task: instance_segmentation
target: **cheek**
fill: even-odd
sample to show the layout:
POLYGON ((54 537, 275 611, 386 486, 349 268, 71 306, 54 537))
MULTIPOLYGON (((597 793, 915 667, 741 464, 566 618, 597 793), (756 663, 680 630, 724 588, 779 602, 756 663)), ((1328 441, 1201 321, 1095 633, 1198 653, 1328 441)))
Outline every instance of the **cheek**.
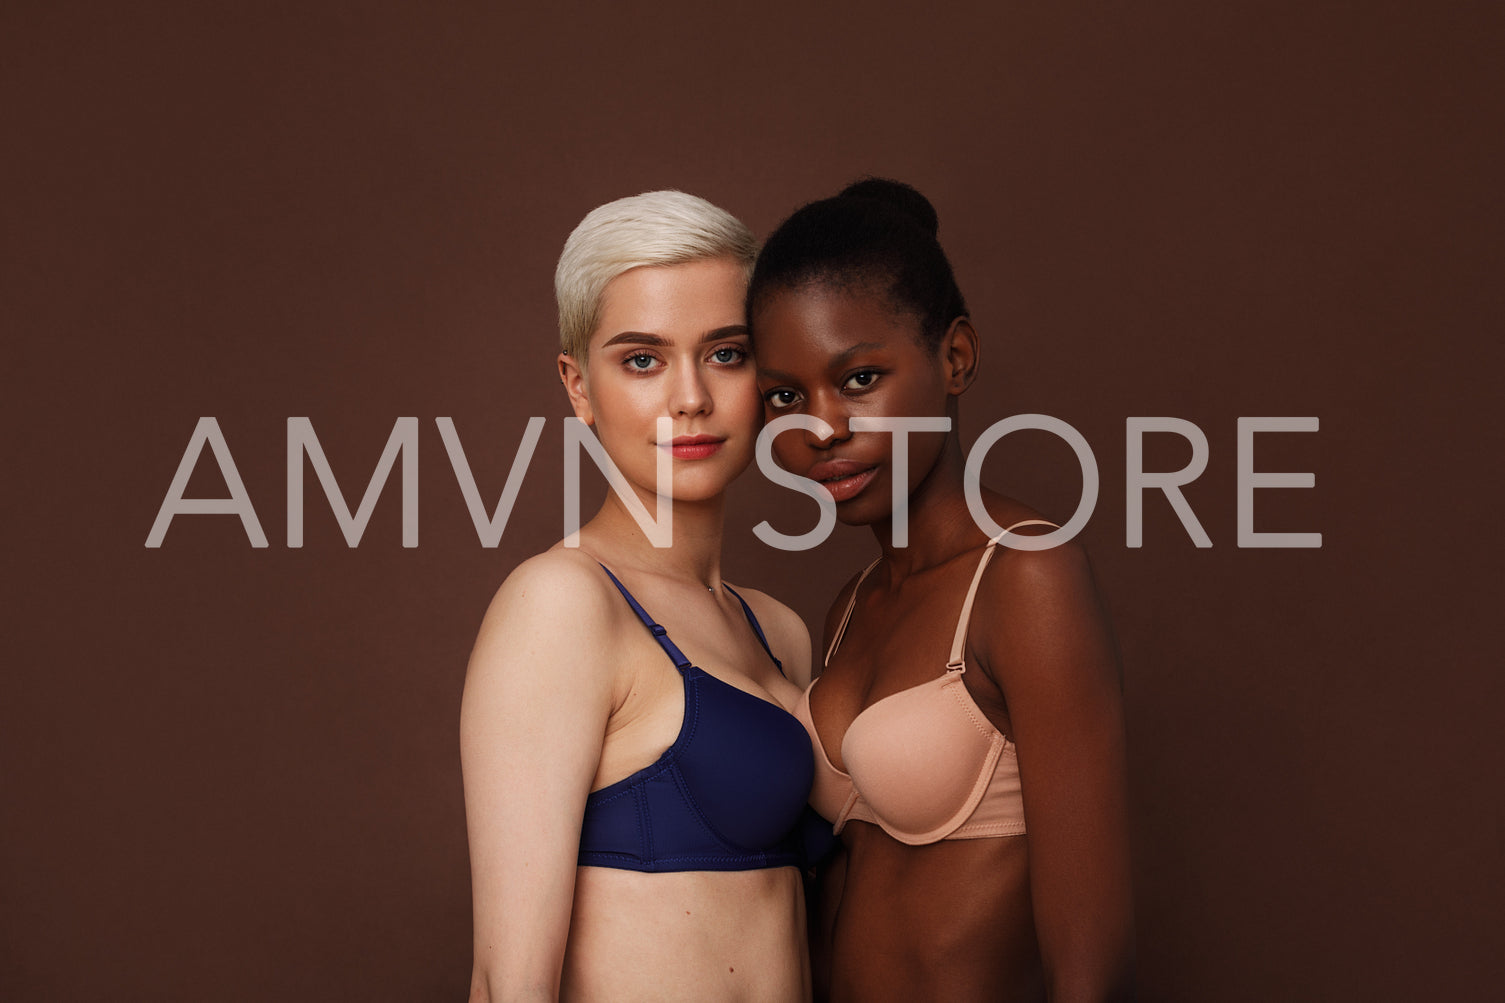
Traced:
POLYGON ((778 466, 787 470, 798 473, 805 467, 805 450, 803 442, 803 433, 797 429, 791 429, 783 432, 772 440, 772 453, 778 466))
POLYGON ((591 405, 595 421, 596 434, 603 442, 642 438, 645 424, 651 430, 653 426, 653 419, 661 409, 656 403, 645 399, 643 381, 622 378, 614 373, 604 375, 591 386, 591 405))
POLYGON ((764 403, 752 373, 735 373, 724 376, 717 389, 715 401, 717 409, 730 417, 735 417, 739 423, 761 427, 764 422, 764 403))

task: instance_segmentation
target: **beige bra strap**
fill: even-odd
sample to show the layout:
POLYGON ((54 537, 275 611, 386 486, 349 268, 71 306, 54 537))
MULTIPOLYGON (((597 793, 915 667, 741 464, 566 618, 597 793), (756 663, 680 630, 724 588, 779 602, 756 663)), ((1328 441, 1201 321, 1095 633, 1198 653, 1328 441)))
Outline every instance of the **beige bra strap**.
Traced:
POLYGON ((990 540, 977 566, 961 611, 947 667, 948 670, 965 670, 963 657, 970 617, 976 593, 982 576, 1003 536, 1017 528, 1033 525, 1043 525, 1059 528, 1056 524, 1040 519, 1026 519, 1005 528, 1002 533, 990 540))
POLYGON ((861 585, 870 572, 875 568, 881 559, 881 555, 862 572, 853 588, 847 608, 829 647, 822 664, 828 666, 830 657, 834 654, 843 637, 854 610, 856 598, 861 585))

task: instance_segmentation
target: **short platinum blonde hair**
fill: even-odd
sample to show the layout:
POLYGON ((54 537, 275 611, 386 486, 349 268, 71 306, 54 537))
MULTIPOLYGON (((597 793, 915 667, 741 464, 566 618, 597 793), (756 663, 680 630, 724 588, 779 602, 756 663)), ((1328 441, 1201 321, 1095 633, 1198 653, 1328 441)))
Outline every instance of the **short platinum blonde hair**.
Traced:
POLYGON ((555 272, 561 349, 585 369, 588 342, 600 320, 604 290, 614 278, 633 268, 678 264, 726 256, 742 264, 749 277, 757 254, 757 243, 751 231, 738 219, 704 199, 675 190, 663 190, 619 199, 592 210, 568 237, 555 272))

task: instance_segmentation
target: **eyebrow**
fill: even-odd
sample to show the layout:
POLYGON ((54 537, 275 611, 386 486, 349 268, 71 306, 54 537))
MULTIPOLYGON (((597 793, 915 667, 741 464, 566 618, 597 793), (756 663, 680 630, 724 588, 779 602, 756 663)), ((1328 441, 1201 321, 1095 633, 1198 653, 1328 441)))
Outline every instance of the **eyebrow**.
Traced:
MULTIPOLYGON (((833 357, 828 365, 828 369, 836 370, 844 367, 853 356, 865 351, 880 350, 887 347, 880 343, 863 342, 852 346, 846 350, 833 357)), ((757 371, 758 375, 771 379, 783 381, 795 381, 792 375, 779 370, 760 366, 757 371)))
MULTIPOLYGON (((609 339, 603 344, 602 348, 623 344, 643 345, 661 347, 671 344, 669 340, 659 335, 644 332, 626 331, 618 334, 609 339)), ((704 343, 724 338, 748 335, 748 327, 742 324, 724 326, 706 331, 700 336, 698 343, 704 343)))

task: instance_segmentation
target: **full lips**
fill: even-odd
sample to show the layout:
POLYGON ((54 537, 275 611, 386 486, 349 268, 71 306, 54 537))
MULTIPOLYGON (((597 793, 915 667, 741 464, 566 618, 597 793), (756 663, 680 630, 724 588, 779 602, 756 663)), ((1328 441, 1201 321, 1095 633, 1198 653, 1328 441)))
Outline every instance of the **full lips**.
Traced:
POLYGON ((702 439, 679 442, 672 442, 668 444, 671 455, 676 459, 691 460, 708 458, 720 450, 725 443, 724 439, 706 438, 702 439))
POLYGON ((877 475, 878 467, 872 467, 854 474, 831 481, 821 481, 817 482, 830 493, 835 501, 839 503, 849 500, 862 492, 877 475))

